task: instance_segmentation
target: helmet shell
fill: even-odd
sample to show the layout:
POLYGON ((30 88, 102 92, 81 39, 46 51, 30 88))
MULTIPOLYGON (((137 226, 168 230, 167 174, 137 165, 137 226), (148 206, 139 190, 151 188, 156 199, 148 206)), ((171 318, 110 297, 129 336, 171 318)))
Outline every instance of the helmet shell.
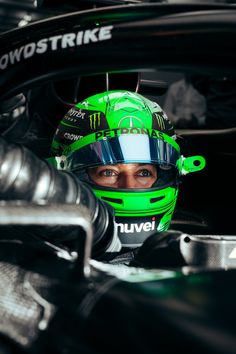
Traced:
MULTIPOLYGON (((86 169, 93 165, 117 163, 115 159, 108 161, 103 152, 105 143, 106 147, 112 140, 116 142, 120 136, 131 141, 134 136, 141 141, 147 138, 149 145, 155 141, 155 148, 151 149, 157 160, 142 161, 138 153, 134 161, 129 160, 119 161, 119 163, 143 162, 148 163, 160 163, 166 166, 165 170, 168 175, 168 167, 171 167, 173 178, 169 178, 160 185, 156 185, 147 189, 130 189, 126 190, 97 186, 88 178, 84 180, 91 185, 95 193, 99 198, 108 203, 114 208, 115 212, 116 229, 124 247, 139 247, 148 236, 168 229, 175 206, 178 192, 178 173, 177 162, 180 156, 180 149, 175 140, 176 136, 172 125, 165 113, 158 104, 136 93, 128 91, 117 90, 109 91, 92 96, 71 108, 60 123, 53 140, 52 149, 54 156, 60 156, 58 168, 73 171, 83 179, 86 169), (102 151, 100 160, 92 160, 92 155, 98 149, 102 151), (161 159, 157 149, 162 150, 161 159)), ((138 145, 131 147, 134 152, 138 145)))
POLYGON ((163 132, 169 136, 175 138, 175 134, 173 126, 160 106, 155 102, 151 101, 137 93, 126 91, 107 91, 107 92, 94 95, 77 104, 68 111, 62 120, 57 129, 53 139, 52 148, 53 155, 60 156, 65 148, 69 146, 74 142, 82 139, 86 136, 90 135, 95 132, 117 129, 130 129, 134 128, 143 129, 151 129, 163 132))

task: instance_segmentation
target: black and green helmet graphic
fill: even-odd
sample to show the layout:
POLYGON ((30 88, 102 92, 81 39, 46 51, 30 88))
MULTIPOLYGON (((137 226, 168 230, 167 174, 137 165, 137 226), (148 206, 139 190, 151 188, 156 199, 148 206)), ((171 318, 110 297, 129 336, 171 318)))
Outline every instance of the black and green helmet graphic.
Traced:
POLYGON ((53 139, 52 150, 57 168, 76 172, 85 182, 91 184, 95 193, 99 198, 113 206, 115 213, 117 229, 122 245, 128 247, 136 247, 142 244, 147 237, 156 232, 160 232, 168 229, 175 207, 178 191, 178 183, 180 175, 200 170, 205 167, 205 160, 202 156, 182 157, 178 143, 177 145, 174 129, 164 112, 159 105, 136 93, 125 91, 109 91, 92 96, 77 104, 65 115, 58 128, 53 139), (157 169, 158 178, 151 188, 143 189, 122 189, 99 186, 92 182, 87 173, 88 168, 101 165, 123 164, 136 163, 154 164, 157 169))

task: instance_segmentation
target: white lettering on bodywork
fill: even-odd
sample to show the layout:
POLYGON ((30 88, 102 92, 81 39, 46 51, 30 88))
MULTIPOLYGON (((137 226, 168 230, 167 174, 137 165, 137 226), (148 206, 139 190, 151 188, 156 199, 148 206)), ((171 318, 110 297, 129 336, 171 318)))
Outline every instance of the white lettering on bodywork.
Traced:
POLYGON ((0 57, 0 70, 4 70, 8 68, 9 65, 15 65, 23 60, 28 59, 32 57, 36 54, 37 55, 46 53, 48 51, 55 51, 59 50, 78 46, 91 43, 107 40, 112 38, 111 32, 114 26, 104 26, 92 29, 88 29, 84 31, 79 31, 75 33, 67 33, 63 35, 58 35, 47 38, 40 39, 39 41, 27 43, 27 44, 18 48, 14 49, 0 57))

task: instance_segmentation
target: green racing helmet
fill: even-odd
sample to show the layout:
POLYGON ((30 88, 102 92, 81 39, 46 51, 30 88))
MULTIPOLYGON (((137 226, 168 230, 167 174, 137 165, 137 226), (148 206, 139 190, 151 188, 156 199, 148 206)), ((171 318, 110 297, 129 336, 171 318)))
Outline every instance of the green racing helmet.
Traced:
POLYGON ((114 90, 94 95, 71 108, 62 120, 54 136, 52 147, 55 163, 58 169, 72 171, 78 175, 80 179, 91 185, 94 192, 99 198, 113 207, 115 211, 116 228, 120 239, 123 246, 132 248, 140 246, 146 238, 154 233, 163 231, 169 228, 177 200, 179 180, 180 175, 200 170, 205 167, 205 159, 201 156, 183 157, 180 152, 180 148, 176 141, 176 136, 172 125, 164 112, 156 102, 151 101, 137 93, 119 90, 114 90), (102 165, 125 164, 136 163, 155 164, 157 171, 157 179, 151 188, 139 189, 135 188, 129 189, 122 189, 99 186, 92 181, 88 173, 89 168, 102 165))

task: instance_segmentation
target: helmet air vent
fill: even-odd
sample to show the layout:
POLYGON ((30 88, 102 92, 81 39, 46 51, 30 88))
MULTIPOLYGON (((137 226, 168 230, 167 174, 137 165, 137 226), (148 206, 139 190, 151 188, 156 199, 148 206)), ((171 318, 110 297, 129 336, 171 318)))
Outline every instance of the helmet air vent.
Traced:
POLYGON ((123 204, 123 203, 122 199, 114 198, 107 197, 101 196, 101 199, 106 201, 109 202, 119 204, 123 204))
POLYGON ((150 199, 150 203, 155 203, 165 198, 165 196, 159 196, 161 197, 152 198, 150 199))

